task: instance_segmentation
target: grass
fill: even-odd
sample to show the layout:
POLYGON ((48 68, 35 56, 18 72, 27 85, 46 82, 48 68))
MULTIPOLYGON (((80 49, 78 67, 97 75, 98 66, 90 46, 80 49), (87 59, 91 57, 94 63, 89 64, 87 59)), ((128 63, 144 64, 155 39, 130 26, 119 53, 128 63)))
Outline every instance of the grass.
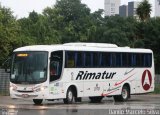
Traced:
POLYGON ((154 93, 156 94, 160 94, 160 84, 155 84, 155 88, 154 93))
POLYGON ((4 93, 4 91, 2 92, 1 90, 0 95, 1 96, 9 96, 9 92, 5 91, 4 93))

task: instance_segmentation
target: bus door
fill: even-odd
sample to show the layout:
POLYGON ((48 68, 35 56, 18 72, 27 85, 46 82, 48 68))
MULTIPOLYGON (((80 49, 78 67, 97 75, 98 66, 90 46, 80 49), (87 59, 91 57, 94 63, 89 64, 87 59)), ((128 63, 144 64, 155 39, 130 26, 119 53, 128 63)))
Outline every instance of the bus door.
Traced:
POLYGON ((61 77, 63 65, 63 51, 56 51, 51 53, 50 62, 49 74, 50 76, 50 88, 49 90, 50 94, 55 95, 53 96, 58 96, 58 98, 61 94, 63 89, 63 83, 62 83, 59 81, 61 77))

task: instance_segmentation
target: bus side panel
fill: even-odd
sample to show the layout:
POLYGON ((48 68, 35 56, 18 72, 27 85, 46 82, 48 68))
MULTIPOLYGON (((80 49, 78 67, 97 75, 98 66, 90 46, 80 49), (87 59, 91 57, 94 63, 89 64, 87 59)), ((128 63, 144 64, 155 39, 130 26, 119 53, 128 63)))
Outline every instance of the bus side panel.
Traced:
POLYGON ((69 69, 70 68, 64 68, 63 77, 61 80, 63 83, 64 81, 65 86, 64 87, 65 94, 66 94, 69 87, 72 86, 76 87, 77 93, 77 97, 83 97, 84 95, 84 84, 83 80, 75 80, 75 74, 76 76, 75 72, 76 74, 78 70, 73 68, 69 69))
POLYGON ((136 93, 140 94, 138 93, 144 93, 153 92, 154 90, 154 72, 152 68, 144 68, 146 69, 143 68, 138 70, 139 71, 137 76, 136 83, 136 93))
POLYGON ((73 85, 76 87, 77 91, 77 96, 79 97, 98 96, 120 95, 121 93, 122 88, 125 83, 129 84, 130 88, 131 94, 141 93, 145 93, 150 92, 154 90, 154 81, 153 76, 154 78, 153 72, 154 74, 153 69, 149 68, 118 68, 120 69, 114 68, 109 68, 111 69, 105 68, 65 68, 63 74, 63 78, 60 80, 63 84, 63 89, 61 90, 64 90, 63 96, 58 95, 60 96, 59 97, 65 98, 66 93, 69 87, 69 86, 73 85), (144 90, 143 86, 146 87, 145 84, 145 83, 149 83, 150 86, 151 83, 151 86, 148 90, 144 90), (116 73, 110 79, 109 75, 113 73, 116 73), (150 79, 149 76, 151 75, 152 82, 150 83, 150 79), (107 75, 108 73, 108 77, 107 79, 105 78, 107 75), (145 79, 143 80, 142 79, 145 75, 145 79), (102 75, 98 77, 99 74, 101 74, 102 75), (94 75, 95 72, 95 77, 94 75), (97 76, 97 80, 96 78, 97 76))

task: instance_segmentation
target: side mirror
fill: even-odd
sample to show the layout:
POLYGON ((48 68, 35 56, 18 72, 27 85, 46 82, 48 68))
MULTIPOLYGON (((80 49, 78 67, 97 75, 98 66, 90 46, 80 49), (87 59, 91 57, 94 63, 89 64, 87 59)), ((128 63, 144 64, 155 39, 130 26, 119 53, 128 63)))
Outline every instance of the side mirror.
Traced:
POLYGON ((2 65, 2 66, 5 70, 6 73, 10 73, 11 71, 10 70, 11 58, 10 56, 8 59, 6 59, 2 65))

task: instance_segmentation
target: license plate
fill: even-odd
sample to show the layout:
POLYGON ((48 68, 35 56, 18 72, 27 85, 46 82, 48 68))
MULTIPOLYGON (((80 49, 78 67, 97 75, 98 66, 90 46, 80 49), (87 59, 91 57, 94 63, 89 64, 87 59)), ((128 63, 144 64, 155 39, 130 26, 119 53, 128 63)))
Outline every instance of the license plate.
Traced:
POLYGON ((23 99, 24 98, 28 98, 30 96, 27 94, 22 94, 23 99))

